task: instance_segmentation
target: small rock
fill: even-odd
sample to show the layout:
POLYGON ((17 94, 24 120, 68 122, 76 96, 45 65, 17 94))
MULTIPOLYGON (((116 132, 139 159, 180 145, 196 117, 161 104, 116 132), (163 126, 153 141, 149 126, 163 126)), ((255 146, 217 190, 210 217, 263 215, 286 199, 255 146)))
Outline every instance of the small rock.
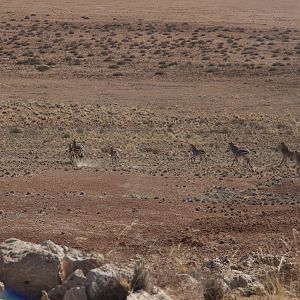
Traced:
POLYGON ((231 270, 231 271, 226 274, 225 273, 224 279, 225 283, 233 290, 235 289, 239 289, 241 291, 241 295, 246 296, 256 295, 261 296, 265 295, 266 293, 264 286, 259 282, 257 278, 252 275, 249 275, 237 270, 231 270))
POLYGON ((78 269, 82 270, 83 274, 85 275, 91 270, 103 265, 104 260, 104 256, 102 254, 96 253, 90 253, 86 254, 78 250, 74 249, 68 249, 62 263, 63 263, 65 275, 65 278, 69 277, 74 271, 78 269))
POLYGON ((158 288, 156 288, 153 295, 151 295, 145 291, 142 290, 131 294, 125 299, 127 300, 173 300, 169 296, 160 289, 158 288))
POLYGON ((42 295, 41 300, 50 300, 46 291, 42 291, 42 295))
POLYGON ((63 298, 63 300, 88 300, 85 287, 81 286, 83 287, 75 287, 68 290, 66 292, 63 298))
MULTIPOLYGON (((50 290, 49 295, 50 299, 53 300, 59 300, 63 299, 64 296, 67 291, 71 289, 83 286, 86 278, 83 273, 82 270, 78 269, 72 273, 63 283, 62 285, 59 285, 54 288, 50 290)), ((76 299, 78 298, 73 298, 76 299)))
POLYGON ((78 287, 83 285, 85 281, 86 277, 84 275, 83 271, 79 269, 77 269, 68 277, 64 283, 64 285, 68 288, 66 289, 70 289, 74 287, 78 287))
POLYGON ((122 285, 118 279, 119 275, 114 269, 108 270, 103 270, 99 269, 94 269, 90 271, 87 275, 85 286, 86 287, 87 295, 89 299, 101 299, 120 300, 124 300, 127 298, 128 290, 122 285))

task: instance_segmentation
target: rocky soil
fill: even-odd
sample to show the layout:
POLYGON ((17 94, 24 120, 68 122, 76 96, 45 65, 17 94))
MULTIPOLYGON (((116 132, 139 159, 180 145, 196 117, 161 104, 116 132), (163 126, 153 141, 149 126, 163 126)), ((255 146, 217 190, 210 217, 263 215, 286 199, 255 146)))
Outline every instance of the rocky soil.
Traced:
POLYGON ((48 240, 39 245, 30 243, 15 239, 9 239, 0 245, 0 278, 1 282, 0 297, 4 299, 10 299, 15 296, 26 297, 29 299, 54 300, 65 300, 69 299, 76 300, 109 299, 113 300, 128 299, 151 299, 172 300, 164 292, 150 283, 148 271, 144 266, 142 262, 136 262, 133 267, 127 266, 120 267, 107 263, 102 255, 96 253, 86 254, 74 249, 63 246, 59 246, 48 240), (142 290, 147 289, 153 296, 142 290))
POLYGON ((288 73, 296 75, 300 72, 299 59, 300 53, 299 30, 294 28, 283 29, 279 28, 252 29, 247 26, 213 26, 184 22, 175 22, 167 23, 138 21, 133 23, 123 22, 117 19, 107 23, 95 21, 83 16, 73 21, 57 20, 50 16, 39 16, 35 14, 14 17, 9 14, 3 17, 0 29, 2 33, 2 43, 7 46, 0 48, 1 69, 6 72, 49 72, 53 74, 59 72, 67 75, 94 76, 98 78, 117 77, 124 76, 128 77, 171 76, 189 76, 193 77, 205 74, 211 74, 219 76, 264 75, 269 73, 282 74, 288 73), (79 67, 84 64, 84 68, 79 67))
POLYGON ((283 141, 293 150, 299 150, 300 40, 299 1, 243 1, 224 0, 208 1, 118 1, 72 0, 72 9, 66 1, 37 2, 32 0, 2 0, 0 15, 0 239, 2 243, 0 265, 0 290, 14 288, 44 300, 55 299, 93 298, 89 288, 110 278, 128 299, 174 299, 185 300, 215 297, 266 297, 299 298, 299 277, 300 179, 293 162, 288 159, 287 166, 279 166, 281 155, 275 148, 283 141), (163 289, 134 291, 132 279, 137 261, 144 261, 154 285, 163 289), (232 165, 233 157, 227 150, 229 141, 249 150, 253 171, 241 161, 240 165, 232 165), (67 155, 68 144, 74 137, 83 148, 85 158, 72 166, 67 155), (206 152, 204 159, 191 163, 188 150, 190 142, 206 152), (113 166, 107 150, 112 146, 120 149, 120 164, 113 166), (31 256, 39 261, 39 278, 27 278, 31 273, 31 256), (100 253, 100 263, 94 264, 93 252, 100 253), (22 264, 24 272, 14 272, 15 266, 22 264), (69 270, 61 273, 61 265, 69 270))
MULTIPOLYGON (((48 240, 40 244, 34 244, 15 239, 9 239, 0 245, 0 298, 9 299, 13 296, 21 296, 30 299, 53 300, 97 300, 101 299, 118 300, 122 299, 132 300, 136 299, 153 300, 172 300, 164 291, 154 286, 151 280, 149 271, 144 265, 142 261, 131 262, 125 265, 119 266, 107 262, 103 255, 96 253, 89 254, 64 246, 59 246, 48 240)), ((252 295, 263 296, 278 292, 277 290, 287 284, 289 288, 286 295, 290 298, 299 294, 299 270, 293 257, 288 255, 280 257, 258 253, 251 253, 236 259, 230 259, 226 256, 204 261, 200 269, 194 268, 193 272, 181 280, 188 283, 190 290, 202 288, 202 294, 198 294, 199 298, 202 296, 206 299, 220 299, 229 295, 243 296, 248 297, 252 295)))

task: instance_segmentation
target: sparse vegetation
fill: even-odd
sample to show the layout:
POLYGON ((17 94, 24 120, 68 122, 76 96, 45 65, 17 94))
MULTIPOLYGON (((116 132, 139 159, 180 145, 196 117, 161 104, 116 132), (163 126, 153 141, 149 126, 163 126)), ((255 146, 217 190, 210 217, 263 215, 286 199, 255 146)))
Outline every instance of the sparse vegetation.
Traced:
MULTIPOLYGON (((128 294, 141 290, 156 292, 156 284, 177 300, 261 298, 274 300, 299 297, 299 226, 300 184, 295 155, 299 149, 299 105, 300 46, 298 25, 292 15, 270 12, 267 4, 263 13, 250 13, 246 8, 241 15, 237 6, 225 16, 232 4, 227 0, 226 8, 210 11, 210 3, 199 13, 202 1, 182 7, 178 1, 167 5, 163 0, 146 10, 143 2, 101 6, 93 10, 94 4, 84 5, 79 1, 72 3, 72 14, 58 2, 54 9, 42 9, 35 3, 36 14, 28 14, 27 2, 17 7, 14 1, 6 1, 0 23, 0 57, 1 85, 0 106, 1 168, 0 238, 19 236, 33 240, 52 239, 72 247, 104 253, 118 265, 125 258, 130 266, 111 290, 98 291, 98 298, 125 300, 128 294), (230 141, 248 153, 254 168, 247 168, 244 161, 231 166, 233 157, 227 152, 230 141), (75 138, 85 155, 70 164, 70 143, 75 138), (280 165, 282 153, 276 151, 277 145, 284 141, 292 151, 286 165, 280 165), (191 143, 206 154, 194 161, 188 150, 191 143), (119 155, 113 161, 112 150, 119 155)), ((254 4, 248 1, 247 8, 254 4)))
POLYGON ((203 296, 204 300, 220 300, 224 298, 224 293, 225 295, 224 288, 222 282, 219 278, 210 278, 212 279, 207 279, 204 284, 204 289, 203 296))
POLYGON ((133 278, 132 276, 132 281, 130 285, 132 291, 135 292, 140 290, 144 290, 151 293, 152 291, 152 285, 149 272, 146 268, 143 261, 137 261, 135 264, 133 278))

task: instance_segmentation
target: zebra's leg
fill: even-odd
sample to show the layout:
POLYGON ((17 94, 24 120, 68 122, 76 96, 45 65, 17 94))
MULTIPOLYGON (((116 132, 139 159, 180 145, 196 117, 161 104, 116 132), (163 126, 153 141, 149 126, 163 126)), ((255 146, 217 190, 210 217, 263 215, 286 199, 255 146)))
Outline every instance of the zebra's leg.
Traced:
POLYGON ((285 161, 285 156, 283 155, 282 159, 279 165, 277 166, 279 167, 283 166, 282 165, 285 161))
POLYGON ((238 163, 236 164, 239 165, 238 157, 235 155, 234 154, 234 159, 232 163, 232 165, 233 167, 234 163, 238 163))
POLYGON ((69 152, 69 160, 72 164, 72 153, 69 152))
POLYGON ((289 167, 287 163, 287 157, 284 157, 284 164, 286 168, 290 168, 289 167))
POLYGON ((249 158, 245 156, 244 158, 246 161, 248 167, 253 171, 253 168, 250 162, 250 159, 249 158))
POLYGON ((72 153, 71 162, 73 166, 75 164, 76 156, 75 158, 75 153, 72 153))

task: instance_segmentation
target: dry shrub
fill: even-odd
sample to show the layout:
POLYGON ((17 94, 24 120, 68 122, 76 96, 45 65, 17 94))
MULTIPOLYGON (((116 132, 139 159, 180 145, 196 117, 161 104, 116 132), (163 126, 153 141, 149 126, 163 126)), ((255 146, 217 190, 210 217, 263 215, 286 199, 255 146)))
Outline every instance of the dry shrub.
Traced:
POLYGON ((142 261, 137 261, 134 268, 134 272, 133 277, 131 283, 131 288, 132 292, 136 292, 137 291, 142 290, 146 291, 151 292, 152 288, 152 285, 148 269, 147 269, 142 261))
POLYGON ((148 153, 152 153, 156 155, 158 155, 161 151, 159 149, 151 147, 147 147, 143 149, 143 151, 148 153))
POLYGON ((282 256, 277 268, 277 272, 268 272, 263 282, 262 282, 266 289, 270 298, 274 297, 277 299, 282 299, 293 298, 300 299, 300 252, 299 248, 300 242, 299 236, 300 236, 299 232, 295 229, 293 229, 293 243, 285 245, 289 248, 286 254, 282 256), (290 257, 291 261, 288 263, 286 263, 285 257, 290 257))
POLYGON ((50 69, 51 68, 47 65, 41 65, 36 67, 37 71, 42 72, 44 72, 50 69))
POLYGON ((283 281, 284 281, 282 277, 278 274, 269 274, 263 283, 270 297, 271 296, 275 296, 275 295, 279 297, 279 299, 285 299, 287 295, 286 296, 286 292, 287 292, 283 281))
POLYGON ((204 300, 219 300, 224 298, 224 294, 225 294, 223 286, 221 279, 217 278, 210 278, 204 282, 204 288, 203 286, 204 291, 203 292, 203 296, 204 300))
POLYGON ((67 139, 71 138, 71 134, 68 132, 64 133, 62 136, 63 138, 67 139))
POLYGON ((10 129, 10 133, 13 134, 18 134, 23 133, 22 129, 18 127, 13 127, 10 129))

